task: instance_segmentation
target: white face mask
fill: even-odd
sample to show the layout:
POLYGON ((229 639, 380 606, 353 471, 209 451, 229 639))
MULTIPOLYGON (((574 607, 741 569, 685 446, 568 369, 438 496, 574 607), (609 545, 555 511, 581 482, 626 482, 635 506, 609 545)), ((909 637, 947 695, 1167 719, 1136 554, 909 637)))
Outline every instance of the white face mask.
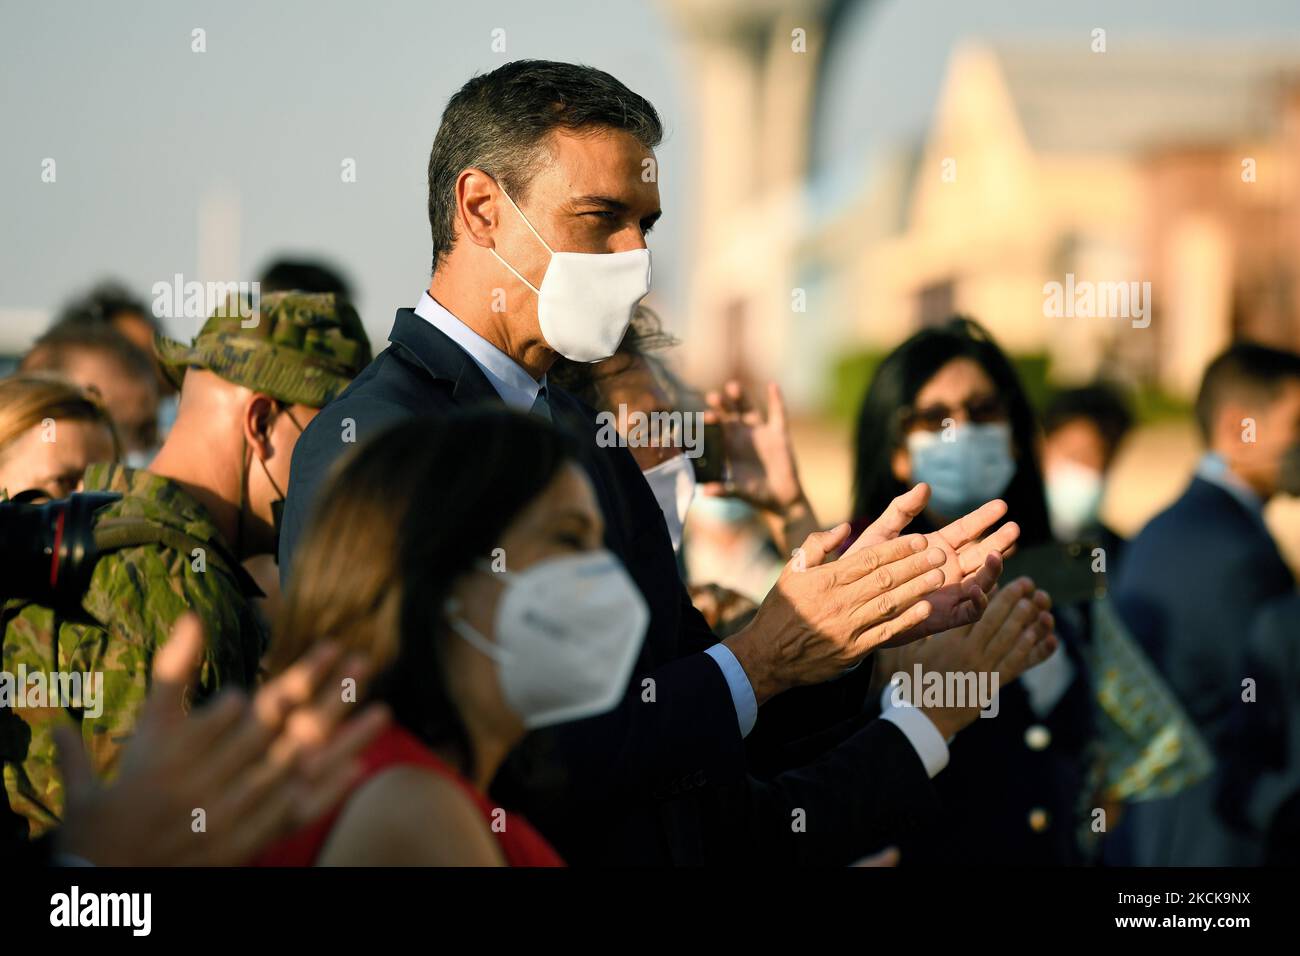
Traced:
POLYGON ((142 470, 147 469, 158 451, 155 447, 147 450, 134 450, 126 452, 123 458, 123 464, 131 469, 142 470))
POLYGON ((494 572, 484 565, 480 571, 505 578, 505 590, 496 609, 495 642, 486 638, 458 615, 455 601, 448 602, 449 625, 471 645, 498 663, 498 679, 507 704, 531 729, 592 716, 611 709, 622 696, 641 647, 649 620, 647 604, 629 575, 611 551, 603 550, 544 560, 518 572, 494 572))
POLYGON ((673 547, 675 552, 680 550, 685 519, 696 491, 696 476, 691 460, 684 454, 679 454, 643 472, 648 483, 665 518, 673 547))
POLYGON ((538 318, 541 331, 549 347, 568 359, 579 362, 598 362, 613 356, 627 329, 634 309, 650 289, 651 259, 648 248, 616 253, 593 254, 555 251, 544 240, 503 188, 503 193, 534 235, 552 255, 540 288, 534 286, 492 248, 492 255, 538 295, 538 318))
POLYGON ((1052 466, 1046 477, 1046 494, 1053 534, 1062 541, 1075 541, 1085 529, 1096 525, 1104 492, 1104 480, 1102 474, 1093 469, 1071 461, 1062 461, 1052 466))

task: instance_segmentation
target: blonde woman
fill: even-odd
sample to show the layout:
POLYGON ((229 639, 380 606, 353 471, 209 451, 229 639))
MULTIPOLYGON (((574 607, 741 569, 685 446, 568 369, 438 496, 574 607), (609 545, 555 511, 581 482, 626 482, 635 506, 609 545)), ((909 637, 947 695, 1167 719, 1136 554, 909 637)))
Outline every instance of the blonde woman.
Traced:
POLYGON ((95 462, 115 460, 121 455, 118 437, 106 410, 96 395, 61 378, 47 375, 27 374, 0 380, 0 489, 10 497, 33 490, 51 498, 63 498, 79 489, 85 467, 95 462))

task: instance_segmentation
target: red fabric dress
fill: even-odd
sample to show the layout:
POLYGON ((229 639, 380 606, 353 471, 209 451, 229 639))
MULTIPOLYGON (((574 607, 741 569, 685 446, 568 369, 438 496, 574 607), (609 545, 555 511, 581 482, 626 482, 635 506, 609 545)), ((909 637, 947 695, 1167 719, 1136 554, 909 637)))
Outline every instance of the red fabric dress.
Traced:
MULTIPOLYGON (((396 766, 414 766, 427 769, 455 782, 480 810, 486 823, 491 826, 495 807, 454 769, 429 750, 419 739, 394 723, 370 744, 360 757, 364 770, 348 793, 336 807, 308 826, 273 844, 252 862, 257 866, 311 866, 315 864, 334 826, 353 793, 382 771, 396 766)), ((518 867, 546 867, 565 866, 564 862, 546 840, 520 816, 512 813, 507 816, 505 831, 493 833, 508 865, 518 867)))

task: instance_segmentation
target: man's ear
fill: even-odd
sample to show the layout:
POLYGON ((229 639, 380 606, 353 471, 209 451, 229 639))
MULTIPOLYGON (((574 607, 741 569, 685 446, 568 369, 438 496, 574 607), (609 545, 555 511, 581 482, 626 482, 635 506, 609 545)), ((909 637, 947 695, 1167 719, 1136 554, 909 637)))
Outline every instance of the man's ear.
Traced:
POLYGON ((1257 418, 1258 412, 1250 409, 1240 402, 1228 401, 1220 409, 1214 419, 1211 448, 1221 453, 1230 461, 1239 460, 1243 452, 1250 451, 1246 446, 1255 440, 1259 425, 1257 418))
POLYGON ((253 394, 245 405, 243 423, 246 441, 256 457, 263 460, 269 458, 274 452, 271 437, 274 421, 279 409, 276 401, 268 395, 260 394, 253 394))
POLYGON ((457 178, 455 191, 457 208, 456 220, 459 227, 459 233, 475 244, 485 248, 492 248, 495 244, 493 238, 499 215, 499 200, 500 188, 494 179, 481 169, 471 167, 462 171, 457 178))

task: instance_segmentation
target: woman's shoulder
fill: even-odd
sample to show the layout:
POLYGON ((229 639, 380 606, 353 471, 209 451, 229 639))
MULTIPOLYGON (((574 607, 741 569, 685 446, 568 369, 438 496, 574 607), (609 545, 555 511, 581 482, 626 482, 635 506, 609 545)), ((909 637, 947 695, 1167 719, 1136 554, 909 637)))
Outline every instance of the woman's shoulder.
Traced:
POLYGON ((483 810, 465 784, 437 763, 392 763, 367 778, 352 795, 331 830, 318 859, 320 865, 366 865, 481 866, 502 865, 505 861, 483 810))
POLYGON ((487 866, 491 865, 560 866, 564 864, 549 843, 522 818, 495 806, 471 785, 456 768, 440 758, 421 739, 394 723, 361 754, 361 775, 335 809, 278 843, 259 858, 260 865, 356 865, 487 866))

